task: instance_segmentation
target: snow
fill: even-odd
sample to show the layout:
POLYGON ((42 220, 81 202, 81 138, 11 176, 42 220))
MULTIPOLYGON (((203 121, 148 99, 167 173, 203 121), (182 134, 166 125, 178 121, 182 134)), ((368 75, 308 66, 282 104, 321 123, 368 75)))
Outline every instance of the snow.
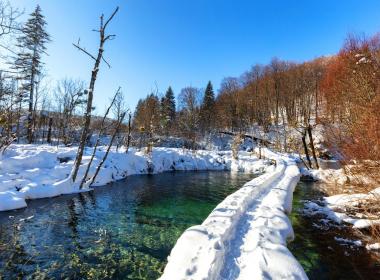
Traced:
POLYGON ((328 205, 334 206, 336 207, 348 205, 353 206, 357 206, 362 200, 367 198, 367 195, 365 194, 340 194, 338 195, 331 196, 329 197, 325 197, 324 199, 328 205))
POLYGON ((370 244, 366 245, 366 249, 369 250, 380 250, 380 243, 372 243, 374 244, 370 244))
POLYGON ((322 205, 310 201, 305 203, 305 208, 304 213, 311 216, 313 215, 320 214, 324 215, 328 219, 333 221, 338 224, 340 224, 344 222, 352 225, 353 228, 362 229, 370 227, 376 225, 380 225, 380 219, 369 219, 364 215, 357 215, 353 217, 345 213, 344 213, 346 208, 358 206, 360 203, 376 198, 380 189, 380 187, 366 194, 362 193, 356 194, 342 194, 326 197, 323 198, 322 205))
POLYGON ((301 266, 286 247, 286 243, 294 238, 294 233, 287 215, 291 210, 293 191, 301 176, 294 160, 271 152, 267 150, 265 155, 276 160, 277 166, 267 170, 267 173, 248 182, 240 189, 229 196, 216 207, 201 225, 191 227, 185 231, 177 241, 168 259, 168 263, 161 278, 162 280, 169 279, 308 279, 301 266))
POLYGON ((353 225, 353 228, 361 229, 370 227, 374 225, 380 225, 380 219, 368 219, 364 216, 358 216, 352 217, 345 213, 337 212, 343 210, 347 207, 358 206, 359 204, 369 200, 374 199, 378 191, 378 188, 367 194, 361 193, 363 194, 341 194, 328 197, 325 197, 324 200, 326 204, 327 211, 333 212, 336 216, 340 217, 341 221, 348 223, 353 225))
POLYGON ((322 168, 318 169, 313 169, 309 170, 305 168, 301 168, 301 173, 306 176, 310 176, 314 178, 316 180, 324 183, 331 184, 344 185, 347 181, 347 177, 345 173, 343 168, 341 168, 339 162, 336 160, 328 160, 318 159, 320 167, 322 168))
POLYGON ((341 245, 351 245, 359 247, 363 246, 362 245, 362 241, 358 240, 352 240, 339 237, 334 237, 334 239, 338 242, 343 244, 341 245))
MULTIPOLYGON (((77 181, 73 183, 69 176, 71 172, 77 149, 76 147, 55 147, 47 145, 11 145, 0 159, 0 211, 4 211, 26 207, 28 199, 34 199, 58 196, 58 195, 79 192, 78 186, 92 154, 92 148, 86 148, 77 181)), ((118 152, 112 149, 93 186, 100 186, 105 185, 113 181, 122 179, 127 176, 137 174, 158 173, 173 170, 228 170, 250 172, 258 172, 263 171, 265 165, 250 153, 241 152, 238 161, 232 159, 231 152, 201 151, 194 152, 182 149, 168 148, 155 148, 150 158, 141 151, 132 148, 127 155, 123 149, 118 152)), ((94 175, 97 165, 105 152, 105 146, 98 149, 88 176, 94 175)))
POLYGON ((7 191, 5 192, 1 192, 0 195, 0 211, 8 210, 13 209, 18 209, 26 207, 27 205, 23 196, 18 194, 17 192, 11 191, 7 191))

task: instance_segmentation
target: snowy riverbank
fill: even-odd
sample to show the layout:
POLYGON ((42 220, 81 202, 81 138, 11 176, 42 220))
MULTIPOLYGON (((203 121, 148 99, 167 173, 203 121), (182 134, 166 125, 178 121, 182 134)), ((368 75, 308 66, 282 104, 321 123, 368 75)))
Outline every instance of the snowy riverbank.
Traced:
MULTIPOLYGON (((93 149, 87 147, 82 166, 79 171, 78 182, 73 184, 67 180, 72 168, 77 148, 55 147, 44 145, 11 145, 0 159, 0 211, 4 211, 26 207, 28 199, 33 199, 57 196, 63 194, 78 192, 78 183, 84 172, 93 149)), ((254 156, 248 153, 242 152, 238 161, 232 160, 231 152, 203 151, 194 152, 187 150, 175 148, 154 148, 150 158, 144 152, 132 149, 126 154, 123 150, 111 151, 96 180, 94 185, 99 186, 137 174, 158 173, 173 170, 232 170, 249 172, 264 171, 265 165, 254 156)), ((104 148, 99 148, 88 176, 93 174, 98 163, 104 153, 104 148)))
POLYGON ((293 191, 300 177, 299 171, 294 160, 267 151, 267 156, 276 160, 277 166, 267 171, 267 173, 248 182, 240 189, 229 196, 215 208, 205 221, 200 225, 194 226, 186 230, 178 240, 170 255, 169 260, 161 279, 308 279, 301 266, 286 247, 287 240, 293 240, 294 236, 291 224, 287 215, 291 211, 293 191))
POLYGON ((380 246, 376 233, 372 235, 371 231, 376 232, 376 228, 380 225, 380 214, 377 206, 380 200, 380 187, 376 187, 377 183, 372 178, 352 173, 346 171, 337 160, 320 160, 321 169, 315 170, 308 170, 301 168, 302 174, 315 179, 318 183, 318 187, 325 196, 309 201, 305 201, 303 214, 316 219, 316 223, 312 224, 317 228, 330 228, 328 227, 340 228, 351 227, 353 235, 359 240, 349 240, 336 237, 335 240, 342 244, 351 244, 357 247, 365 246, 368 250, 380 251, 380 246))

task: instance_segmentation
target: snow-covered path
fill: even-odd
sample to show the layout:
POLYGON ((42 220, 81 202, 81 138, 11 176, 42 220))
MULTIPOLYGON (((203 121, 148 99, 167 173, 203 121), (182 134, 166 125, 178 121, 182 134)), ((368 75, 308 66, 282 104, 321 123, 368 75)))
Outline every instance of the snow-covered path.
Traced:
POLYGON ((299 264, 286 247, 286 243, 287 239, 292 239, 294 235, 288 217, 285 215, 291 211, 291 204, 285 204, 283 209, 280 204, 275 203, 277 197, 283 192, 293 191, 292 182, 294 179, 291 174, 291 167, 287 167, 283 175, 278 178, 271 184, 272 188, 266 188, 258 187, 253 200, 247 211, 240 219, 236 227, 238 231, 228 245, 224 260, 223 268, 220 275, 222 279, 253 279, 249 276, 255 275, 255 279, 300 279, 307 278, 299 264))
POLYGON ((255 219, 257 211, 263 198, 268 194, 269 188, 263 188, 257 187, 253 196, 255 198, 252 202, 249 209, 242 216, 239 220, 236 226, 236 232, 233 238, 228 243, 226 247, 226 251, 223 262, 224 266, 221 272, 222 279, 237 279, 240 273, 241 259, 243 255, 242 248, 246 239, 249 238, 249 233, 252 229, 252 223, 255 219))
POLYGON ((276 159, 277 165, 273 170, 245 184, 241 189, 227 197, 223 202, 219 204, 201 225, 192 227, 185 231, 178 240, 170 255, 168 264, 161 279, 308 279, 301 266, 286 247, 287 241, 295 237, 287 213, 291 212, 292 194, 300 176, 298 168, 293 160, 270 153, 271 158, 276 159))

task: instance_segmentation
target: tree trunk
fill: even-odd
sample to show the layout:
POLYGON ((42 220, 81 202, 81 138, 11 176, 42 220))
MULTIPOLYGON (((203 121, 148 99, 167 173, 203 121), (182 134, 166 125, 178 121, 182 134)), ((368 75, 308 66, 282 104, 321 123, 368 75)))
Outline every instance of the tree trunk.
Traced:
POLYGON ((20 99, 19 104, 17 115, 17 122, 16 129, 17 143, 19 143, 20 139, 20 121, 21 115, 22 103, 20 99))
POLYGON ((318 161, 316 155, 314 144, 313 142, 312 131, 311 125, 309 125, 308 128, 308 133, 310 144, 312 151, 313 156, 317 169, 319 169, 319 166, 318 161))
POLYGON ((34 66, 32 66, 31 81, 30 79, 31 84, 30 86, 29 101, 28 116, 27 135, 27 139, 29 144, 31 144, 33 140, 33 117, 34 119, 33 108, 34 90, 34 77, 35 75, 34 66))
POLYGON ((310 158, 309 153, 306 142, 306 131, 305 131, 302 136, 302 140, 304 148, 305 153, 307 160, 308 163, 310 168, 312 168, 312 164, 310 158))
POLYGON ((94 175, 93 176, 90 180, 88 187, 90 187, 94 182, 100 170, 107 158, 113 142, 117 133, 118 133, 121 123, 122 123, 125 116, 125 114, 123 114, 118 121, 117 125, 111 139, 108 147, 104 156, 101 161, 97 167, 97 168, 94 175))
POLYGON ((99 67, 101 58, 102 56, 103 51, 102 49, 103 45, 102 43, 99 49, 99 53, 98 58, 95 63, 94 67, 92 71, 90 86, 88 92, 88 97, 86 111, 85 116, 85 120, 83 130, 81 136, 73 172, 72 177, 73 182, 75 182, 79 168, 79 167, 81 163, 87 139, 91 120, 92 105, 93 99, 93 93, 99 67))
POLYGON ((262 151, 261 142, 259 145, 259 159, 262 159, 262 151))
POLYGON ((287 152, 288 148, 287 150, 287 134, 285 122, 285 116, 284 111, 282 108, 281 113, 282 120, 284 135, 283 133, 284 137, 284 152, 287 152))
POLYGON ((51 136, 52 128, 53 118, 49 118, 49 125, 47 139, 47 143, 51 144, 51 136))
POLYGON ((92 106, 93 98, 93 94, 98 73, 100 64, 103 59, 104 43, 108 40, 113 38, 115 36, 109 35, 105 36, 105 31, 108 24, 112 19, 119 9, 117 7, 116 9, 104 25, 104 18, 102 14, 100 21, 100 30, 99 28, 100 40, 98 53, 96 58, 88 53, 85 49, 82 48, 77 45, 73 45, 88 55, 92 58, 96 60, 92 71, 89 89, 85 116, 85 120, 83 130, 81 136, 77 154, 73 170, 71 176, 73 182, 75 182, 82 159, 84 153, 86 142, 88 136, 91 119, 92 106))
POLYGON ((92 155, 90 160, 88 164, 84 175, 82 179, 80 184, 79 189, 82 189, 83 185, 85 182, 87 177, 92 163, 96 153, 97 148, 100 142, 100 138, 104 131, 105 127, 105 122, 110 110, 112 107, 118 94, 120 93, 120 88, 119 88, 113 99, 111 103, 107 109, 102 119, 98 136, 94 146, 92 155))
POLYGON ((131 117, 132 119, 131 113, 129 113, 128 118, 128 127, 127 138, 126 149, 126 153, 128 153, 130 145, 131 137, 131 117))

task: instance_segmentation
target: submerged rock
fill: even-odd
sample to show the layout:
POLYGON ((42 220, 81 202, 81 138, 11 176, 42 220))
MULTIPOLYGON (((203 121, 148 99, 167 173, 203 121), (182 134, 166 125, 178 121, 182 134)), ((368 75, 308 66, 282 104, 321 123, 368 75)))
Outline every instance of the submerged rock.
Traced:
POLYGON ((307 174, 302 174, 300 180, 304 182, 314 182, 319 181, 311 175, 307 174))

